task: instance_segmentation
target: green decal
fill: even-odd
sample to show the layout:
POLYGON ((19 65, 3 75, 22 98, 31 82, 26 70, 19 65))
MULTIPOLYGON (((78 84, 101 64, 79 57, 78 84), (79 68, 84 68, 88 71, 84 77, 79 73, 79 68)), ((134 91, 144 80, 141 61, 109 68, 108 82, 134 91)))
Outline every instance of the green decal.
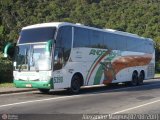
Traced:
POLYGON ((45 47, 46 52, 50 52, 49 53, 51 52, 52 40, 49 40, 46 45, 46 49, 45 47))
POLYGON ((95 55, 96 51, 95 49, 91 49, 91 50, 89 54, 90 55, 95 55))
POLYGON ((54 87, 54 85, 52 81, 54 79, 49 79, 51 80, 43 81, 26 81, 14 80, 14 83, 17 88, 28 88, 29 87, 34 88, 38 88, 53 89, 54 87))
POLYGON ((94 79, 94 85, 100 84, 100 81, 102 77, 103 71, 103 66, 101 64, 97 71, 96 75, 94 79))
MULTIPOLYGON (((86 80, 87 80, 88 77, 91 70, 95 63, 96 63, 96 61, 101 57, 99 56, 95 59, 91 66, 91 65, 86 77, 86 80)), ((88 84, 86 83, 86 84, 88 84)), ((86 81, 87 82, 87 81, 86 81)))
POLYGON ((98 55, 98 56, 93 63, 90 68, 86 77, 86 84, 88 84, 90 78, 94 70, 97 66, 99 64, 100 64, 98 70, 97 69, 96 74, 94 80, 94 85, 99 84, 100 84, 100 80, 101 80, 103 76, 102 76, 104 72, 104 74, 105 80, 111 76, 108 76, 108 71, 107 73, 108 69, 110 73, 112 73, 113 78, 116 79, 116 77, 114 69, 112 66, 112 63, 111 62, 115 57, 120 56, 121 56, 121 52, 119 51, 113 51, 108 49, 108 51, 106 50, 101 50, 91 49, 90 53, 88 54, 91 55, 98 55), (102 63, 102 59, 106 56, 107 56, 104 60, 102 63))
POLYGON ((102 76, 104 72, 104 78, 105 76, 104 80, 107 80, 109 77, 107 73, 113 73, 111 74, 115 80, 116 78, 116 77, 114 69, 112 66, 111 60, 112 61, 116 56, 120 56, 121 53, 119 52, 115 52, 111 51, 111 53, 106 57, 108 58, 104 59, 104 62, 100 62, 99 64, 101 64, 96 72, 96 75, 94 79, 94 85, 100 84, 100 81, 102 77, 102 76))
MULTIPOLYGON (((104 51, 102 52, 103 54, 102 55, 98 55, 98 57, 95 59, 88 72, 87 77, 86 77, 86 84, 88 84, 90 78, 95 68, 99 63, 103 57, 105 57, 108 54, 109 51, 101 50, 101 51, 104 51)), ((90 53, 94 53, 94 52, 96 53, 95 51, 96 51, 95 49, 92 49, 90 53)), ((98 52, 97 52, 98 53, 98 52)), ((95 79, 94 80, 95 80, 95 79)))

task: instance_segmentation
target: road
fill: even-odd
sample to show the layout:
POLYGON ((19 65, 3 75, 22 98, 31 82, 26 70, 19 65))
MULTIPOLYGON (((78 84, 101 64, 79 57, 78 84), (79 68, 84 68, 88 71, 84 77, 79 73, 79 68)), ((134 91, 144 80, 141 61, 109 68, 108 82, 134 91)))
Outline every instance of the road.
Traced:
POLYGON ((71 95, 64 90, 56 91, 52 91, 48 94, 42 94, 36 91, 32 92, 18 93, 4 95, 0 95, 0 114, 6 114, 11 116, 9 117, 17 117, 20 119, 42 119, 47 120, 46 119, 53 119, 53 118, 58 120, 63 119, 68 120, 77 118, 78 119, 84 119, 85 115, 90 114, 94 115, 95 114, 107 114, 105 115, 112 114, 160 114, 160 79, 154 79, 152 80, 146 80, 142 86, 130 87, 123 84, 115 86, 102 86, 86 87, 82 89, 80 95, 71 95))

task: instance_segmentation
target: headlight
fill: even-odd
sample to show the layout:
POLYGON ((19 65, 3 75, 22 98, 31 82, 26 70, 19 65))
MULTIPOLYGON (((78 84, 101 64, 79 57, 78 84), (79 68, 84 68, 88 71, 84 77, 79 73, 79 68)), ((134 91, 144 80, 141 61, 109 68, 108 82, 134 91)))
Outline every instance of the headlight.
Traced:
POLYGON ((19 78, 16 72, 13 73, 14 80, 18 80, 19 78))

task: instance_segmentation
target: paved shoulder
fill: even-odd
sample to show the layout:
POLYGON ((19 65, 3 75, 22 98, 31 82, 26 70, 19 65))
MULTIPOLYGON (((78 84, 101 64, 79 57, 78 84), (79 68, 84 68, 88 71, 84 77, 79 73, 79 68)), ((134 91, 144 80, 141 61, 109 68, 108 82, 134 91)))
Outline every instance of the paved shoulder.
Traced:
POLYGON ((8 87, 1 87, 0 90, 0 94, 5 94, 14 93, 23 92, 32 91, 36 91, 38 89, 28 88, 22 88, 8 87))

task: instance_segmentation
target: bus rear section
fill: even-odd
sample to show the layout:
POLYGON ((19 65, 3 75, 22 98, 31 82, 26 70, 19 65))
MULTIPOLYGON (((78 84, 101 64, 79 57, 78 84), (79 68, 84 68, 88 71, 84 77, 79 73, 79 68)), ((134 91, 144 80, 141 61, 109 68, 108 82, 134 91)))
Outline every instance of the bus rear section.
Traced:
POLYGON ((71 59, 74 64, 68 63, 73 65, 74 70, 82 74, 83 78, 83 82, 85 86, 104 84, 116 83, 120 83, 124 82, 133 85, 142 85, 144 80, 154 78, 155 58, 154 41, 148 38, 144 38, 134 34, 107 29, 108 30, 97 29, 84 26, 74 26, 74 35, 73 46, 71 55, 71 59))

